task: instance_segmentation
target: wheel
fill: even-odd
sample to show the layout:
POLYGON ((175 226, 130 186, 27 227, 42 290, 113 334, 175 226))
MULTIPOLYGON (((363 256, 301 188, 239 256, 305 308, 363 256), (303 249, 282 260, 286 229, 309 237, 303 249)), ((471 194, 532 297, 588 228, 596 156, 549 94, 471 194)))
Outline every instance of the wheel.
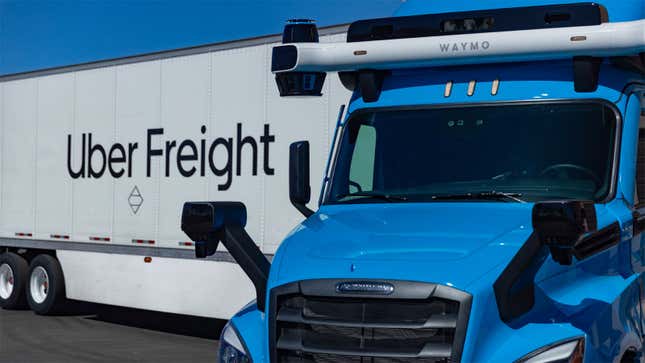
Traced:
POLYGON ((59 263, 54 257, 47 255, 38 255, 30 264, 28 281, 27 286, 27 301, 31 309, 38 314, 45 315, 54 313, 61 307, 65 300, 65 292, 64 279, 61 267, 59 263))
POLYGON ((26 307, 25 292, 25 288, 27 277, 29 267, 25 259, 14 253, 7 252, 0 254, 0 307, 7 309, 16 309, 26 307))

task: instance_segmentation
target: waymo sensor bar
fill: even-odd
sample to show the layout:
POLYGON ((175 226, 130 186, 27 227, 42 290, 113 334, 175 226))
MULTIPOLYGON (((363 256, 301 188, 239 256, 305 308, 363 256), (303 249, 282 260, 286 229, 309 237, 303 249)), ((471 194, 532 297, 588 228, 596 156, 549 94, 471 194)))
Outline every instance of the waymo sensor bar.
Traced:
POLYGON ((569 59, 578 56, 601 57, 630 56, 645 52, 645 19, 635 21, 614 23, 603 23, 599 25, 479 33, 447 35, 341 43, 296 43, 273 47, 272 71, 276 73, 289 72, 313 72, 379 70, 488 63, 569 59))

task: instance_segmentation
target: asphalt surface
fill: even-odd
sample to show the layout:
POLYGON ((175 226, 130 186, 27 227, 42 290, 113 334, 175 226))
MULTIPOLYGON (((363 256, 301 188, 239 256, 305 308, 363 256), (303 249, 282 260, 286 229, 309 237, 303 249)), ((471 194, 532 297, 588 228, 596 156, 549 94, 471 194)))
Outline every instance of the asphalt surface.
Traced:
POLYGON ((217 339, 225 322, 221 320, 200 318, 90 304, 72 304, 68 312, 57 316, 39 316, 30 311, 8 311, 0 309, 0 363, 48 363, 165 362, 181 363, 186 362, 216 362, 218 344, 217 339))

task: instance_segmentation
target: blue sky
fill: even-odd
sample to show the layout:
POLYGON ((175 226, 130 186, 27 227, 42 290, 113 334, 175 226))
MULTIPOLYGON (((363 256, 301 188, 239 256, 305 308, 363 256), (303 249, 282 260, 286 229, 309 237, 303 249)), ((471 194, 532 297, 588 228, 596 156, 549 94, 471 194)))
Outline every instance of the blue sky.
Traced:
POLYGON ((390 16, 400 7, 402 0, 215 0, 154 1, 150 0, 94 0, 90 1, 52 0, 0 0, 0 75, 113 58, 250 37, 281 32, 285 20, 291 18, 315 18, 321 26, 351 22, 357 19, 390 16))

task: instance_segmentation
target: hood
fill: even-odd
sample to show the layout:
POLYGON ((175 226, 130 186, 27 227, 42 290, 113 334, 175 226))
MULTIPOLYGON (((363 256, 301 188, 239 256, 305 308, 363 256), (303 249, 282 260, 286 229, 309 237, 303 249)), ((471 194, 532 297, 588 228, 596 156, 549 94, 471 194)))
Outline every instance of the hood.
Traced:
POLYGON ((297 280, 321 278, 356 278, 412 280, 439 283, 464 289, 471 283, 499 265, 504 267, 530 235, 532 204, 508 203, 399 203, 395 204, 368 204, 324 206, 289 235, 278 252, 278 266, 275 285, 297 280))

